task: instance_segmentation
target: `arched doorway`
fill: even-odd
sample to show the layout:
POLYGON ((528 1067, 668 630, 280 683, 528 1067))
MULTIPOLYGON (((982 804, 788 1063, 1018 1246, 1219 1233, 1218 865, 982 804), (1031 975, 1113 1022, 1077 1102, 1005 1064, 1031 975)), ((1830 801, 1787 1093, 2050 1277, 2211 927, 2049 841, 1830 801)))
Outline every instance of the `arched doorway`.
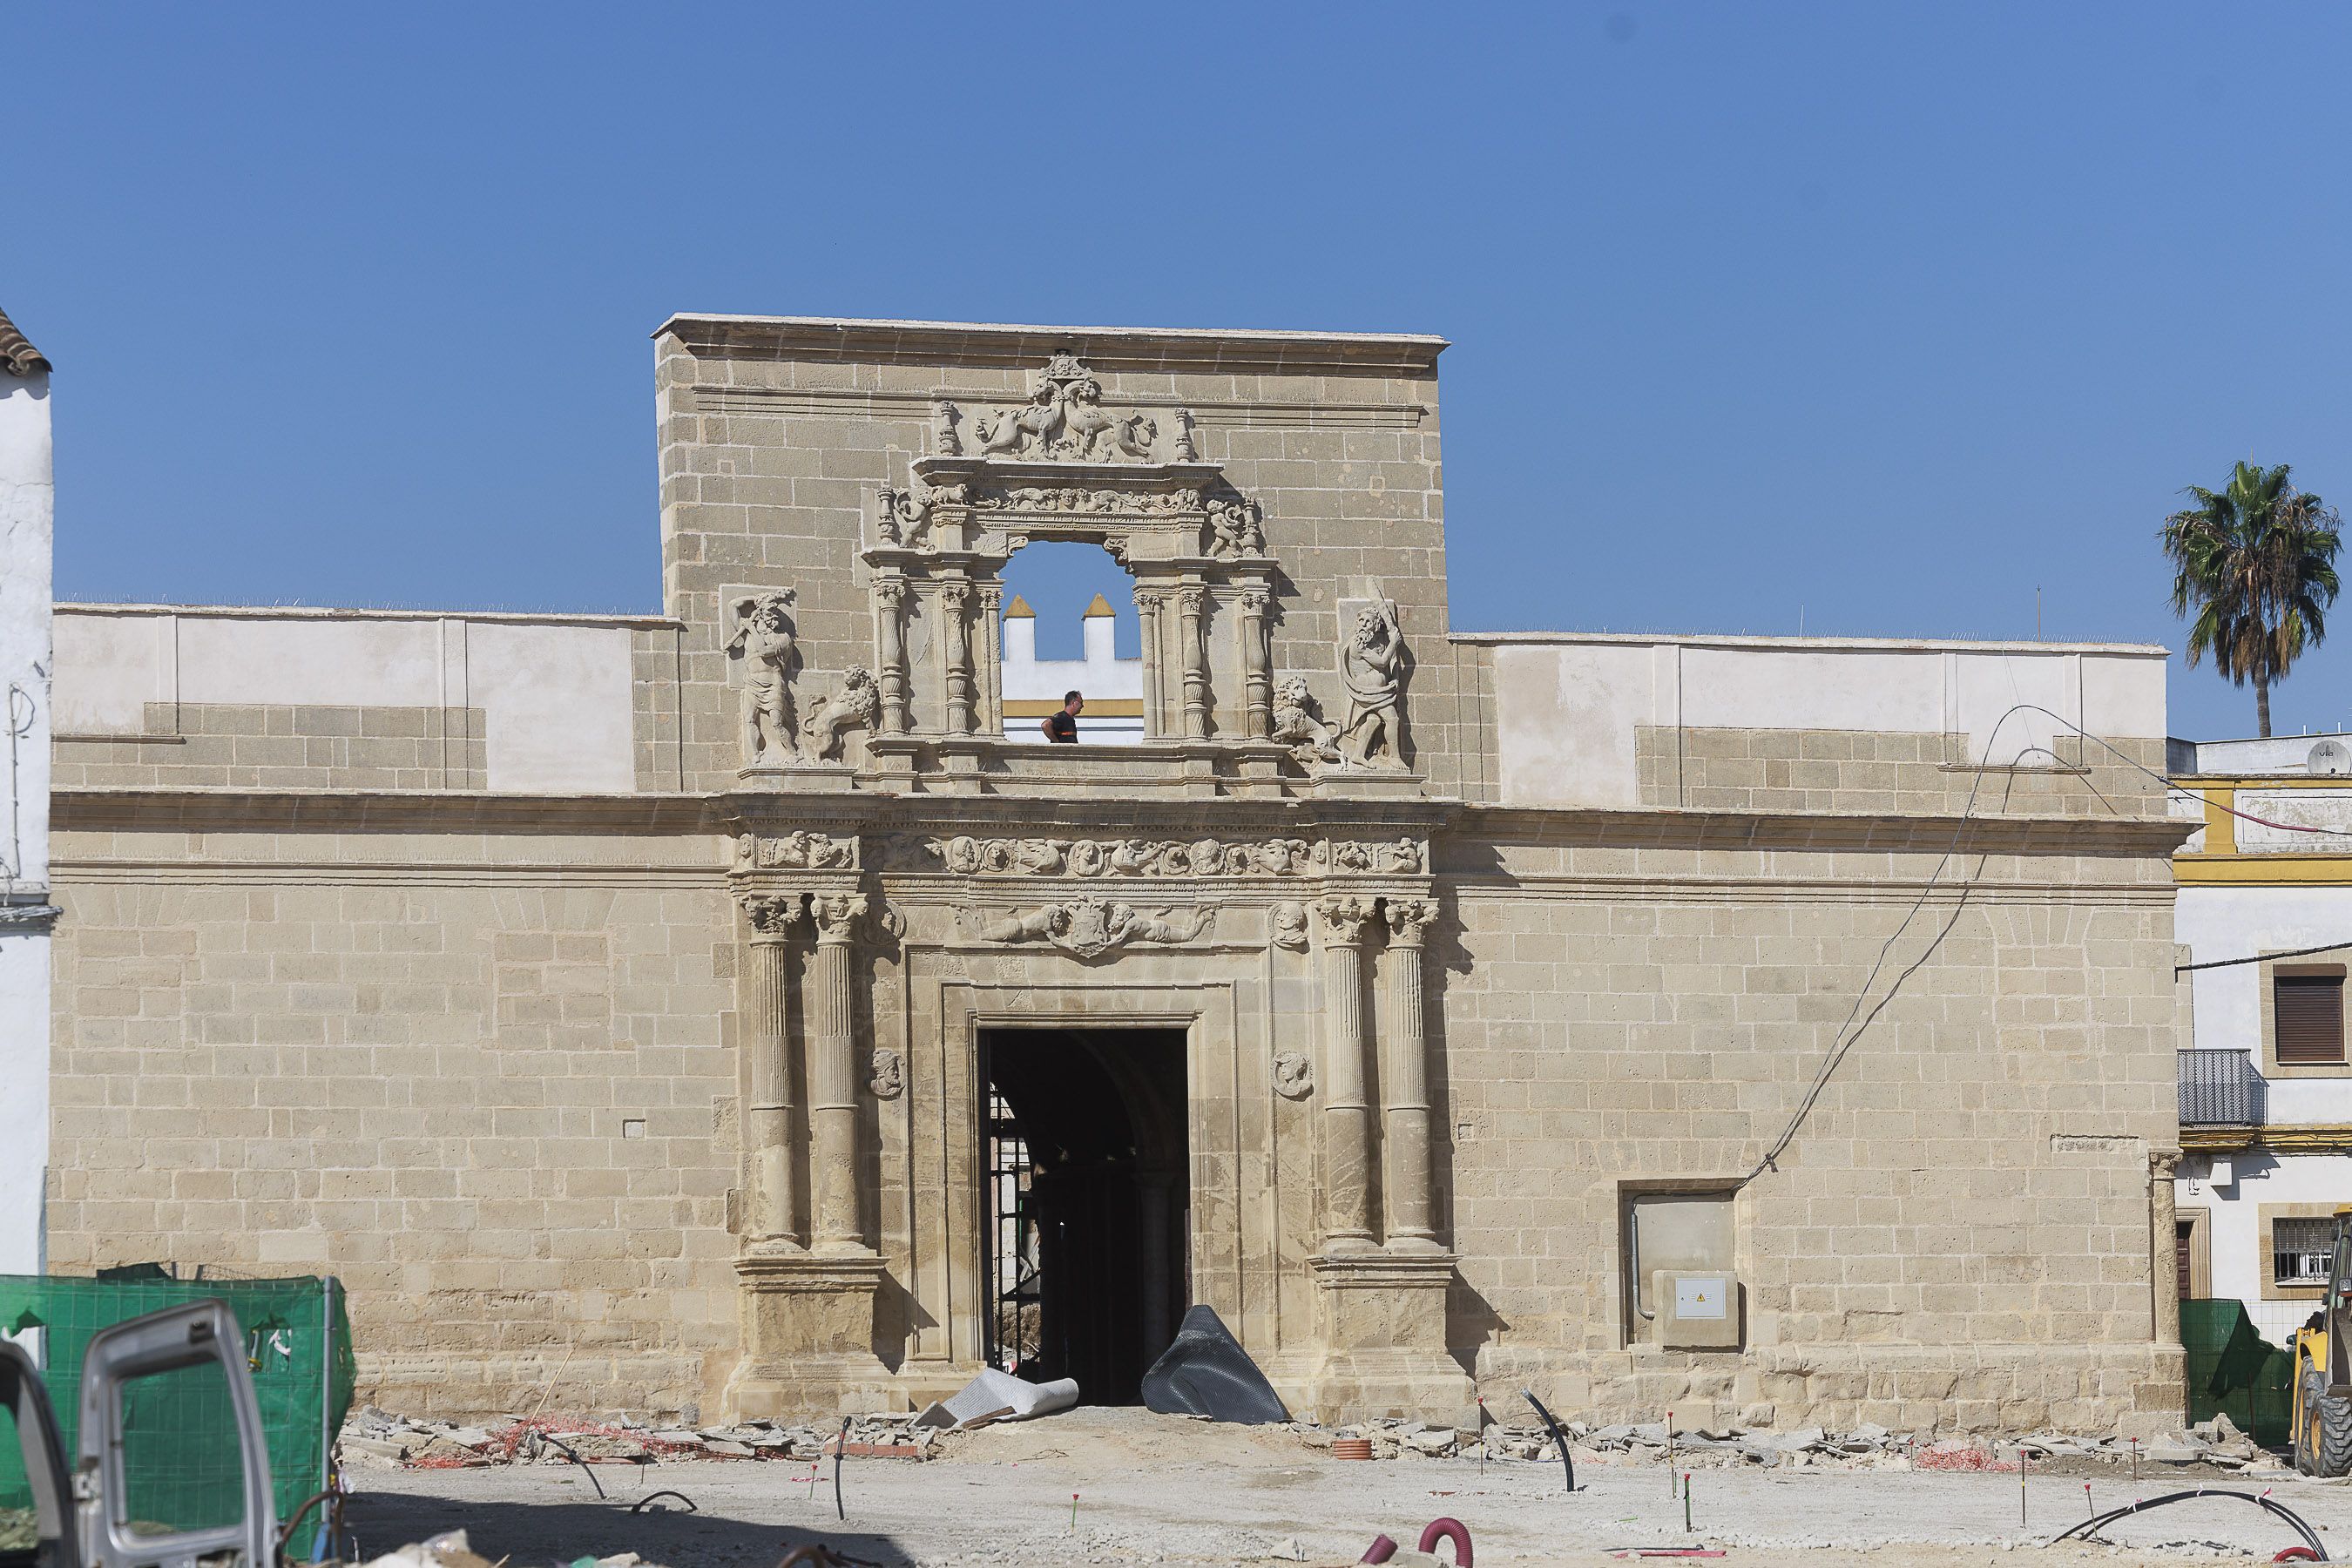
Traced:
POLYGON ((1074 1377, 1088 1404, 1136 1403, 1142 1374, 1171 1340, 1190 1295, 1184 1031, 1162 1028, 986 1028, 980 1035, 988 1168, 983 1244, 991 1306, 984 1327, 989 1363, 1033 1380, 1074 1377))

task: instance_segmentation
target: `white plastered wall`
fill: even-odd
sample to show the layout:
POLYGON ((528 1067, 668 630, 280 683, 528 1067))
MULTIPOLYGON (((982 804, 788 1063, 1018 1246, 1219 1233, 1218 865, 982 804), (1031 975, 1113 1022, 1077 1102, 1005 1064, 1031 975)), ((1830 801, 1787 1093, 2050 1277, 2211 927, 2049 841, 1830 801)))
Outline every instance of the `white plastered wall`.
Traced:
POLYGON ((2352 1200, 2352 1155, 2273 1154, 2259 1148, 2222 1156, 2187 1155, 2176 1182, 2176 1207, 2184 1217, 2195 1210, 2207 1212, 2213 1298, 2242 1300, 2258 1331, 2274 1343, 2284 1346, 2317 1304, 2312 1300, 2270 1300, 2263 1294, 2272 1264, 2263 1247, 2260 1221, 2264 1206, 2339 1205, 2352 1200))
MULTIPOLYGON (((47 904, 53 489, 48 375, 38 372, 25 379, 0 373, 0 693, 9 722, 0 736, 0 770, 5 770, 6 799, 0 802, 0 879, 9 911, 39 910, 47 904)), ((45 1268, 43 1223, 49 1142, 50 936, 46 916, 0 922, 0 1273, 35 1273, 45 1268)))
MULTIPOLYGON (((2240 1298, 2264 1336, 2284 1345, 2312 1309, 2311 1301, 2267 1300, 2263 1291, 2271 1264, 2259 1237, 2263 1205, 2352 1204, 2352 1155, 2275 1152, 2260 1146, 2221 1158, 2220 1171, 2209 1157, 2189 1155, 2175 1182, 2179 1210, 2210 1210, 2210 1288, 2215 1298, 2240 1298)), ((2352 887, 2284 884, 2268 886, 2187 886, 2176 897, 2175 932, 2191 962, 2209 962, 2309 947, 2352 937, 2352 887)), ((2191 973, 2193 1042, 2199 1048, 2243 1050, 2258 1071, 2263 1062, 2263 965, 2249 963, 2191 973)), ((2271 1078, 2266 1086, 2265 1123, 2270 1126, 2352 1123, 2352 1075, 2339 1078, 2271 1078)))
POLYGON ((1506 805, 1623 807, 1639 804, 1635 735, 1639 727, 1817 730, 1965 735, 1969 762, 2046 766, 2065 726, 2035 707, 2105 737, 2161 738, 2165 734, 2163 650, 2140 645, 1998 644, 1777 638, 1655 638, 1571 635, 1514 637, 1476 635, 1459 639, 1494 646, 1498 757, 1503 801, 1506 805))
POLYGON ((388 706, 482 710, 488 789, 519 793, 603 793, 635 789, 630 622, 583 617, 449 616, 325 610, 271 611, 69 605, 58 615, 58 729, 68 737, 142 733, 149 703, 388 706))

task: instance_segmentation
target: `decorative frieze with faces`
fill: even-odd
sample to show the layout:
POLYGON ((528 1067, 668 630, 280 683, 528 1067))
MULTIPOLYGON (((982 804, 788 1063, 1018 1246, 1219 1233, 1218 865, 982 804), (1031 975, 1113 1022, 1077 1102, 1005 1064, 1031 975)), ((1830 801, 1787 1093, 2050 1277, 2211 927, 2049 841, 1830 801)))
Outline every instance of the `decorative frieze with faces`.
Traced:
POLYGON ((921 839, 919 866, 930 864, 958 875, 1061 876, 1083 878, 1318 877, 1338 872, 1417 877, 1429 869, 1424 842, 1409 837, 1385 841, 1335 839, 1314 842, 1292 837, 1235 843, 1212 837, 1193 840, 1018 838, 957 836, 921 839))

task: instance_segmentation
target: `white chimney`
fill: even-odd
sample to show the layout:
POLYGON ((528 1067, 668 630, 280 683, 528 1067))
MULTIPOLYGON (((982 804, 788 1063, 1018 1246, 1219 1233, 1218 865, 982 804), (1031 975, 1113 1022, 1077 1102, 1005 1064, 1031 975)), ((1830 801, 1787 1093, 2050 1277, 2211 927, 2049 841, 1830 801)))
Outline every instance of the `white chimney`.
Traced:
POLYGON ((1008 667, 1033 665, 1035 661, 1035 619, 1034 612, 1023 597, 1016 595, 1003 614, 1003 662, 1008 667))
POLYGON ((1114 611, 1102 595, 1097 594, 1084 613, 1082 626, 1084 658, 1088 666, 1108 666, 1115 660, 1114 640, 1116 623, 1114 611))

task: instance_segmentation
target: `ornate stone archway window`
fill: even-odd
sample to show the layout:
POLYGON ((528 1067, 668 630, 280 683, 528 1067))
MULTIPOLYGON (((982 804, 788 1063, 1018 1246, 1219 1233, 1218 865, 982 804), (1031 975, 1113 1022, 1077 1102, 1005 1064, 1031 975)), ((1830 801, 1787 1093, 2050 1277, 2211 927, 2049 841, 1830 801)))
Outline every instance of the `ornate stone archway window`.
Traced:
POLYGON ((1026 543, 1048 539, 1102 545, 1134 578, 1142 644, 1146 745, 1160 749, 1152 765, 1166 770, 1172 755, 1188 773, 1275 785, 1286 750, 1273 740, 1275 701, 1268 638, 1277 565, 1267 551, 1259 506, 1227 482, 1220 465, 1199 460, 1187 411, 1174 409, 1166 421, 1106 407, 1099 382, 1082 362, 1065 353, 1034 375, 1026 404, 970 412, 943 398, 935 403, 929 452, 913 462, 911 487, 877 491, 864 560, 871 573, 880 713, 871 752, 884 772, 980 773, 1003 747, 993 642, 1005 563, 1026 543))

